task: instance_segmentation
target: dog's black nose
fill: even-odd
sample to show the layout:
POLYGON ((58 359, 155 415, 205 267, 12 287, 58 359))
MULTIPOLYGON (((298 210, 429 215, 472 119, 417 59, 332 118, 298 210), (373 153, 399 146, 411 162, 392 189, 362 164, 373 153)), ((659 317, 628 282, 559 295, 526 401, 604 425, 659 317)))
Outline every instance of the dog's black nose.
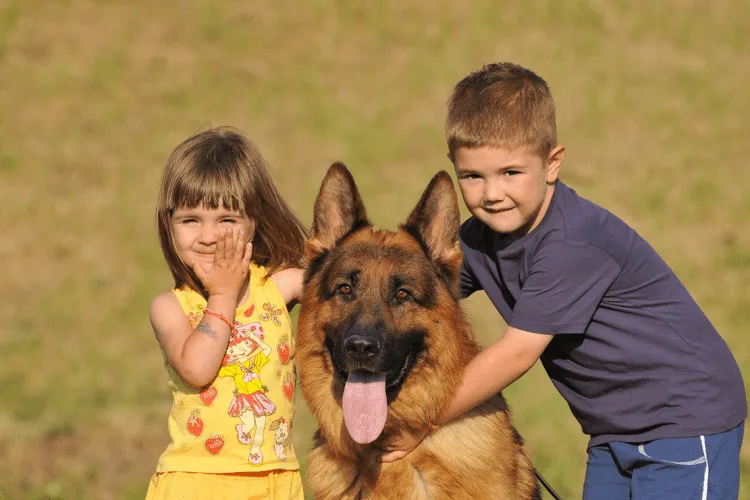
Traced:
POLYGON ((356 361, 366 361, 379 354, 381 347, 380 343, 376 338, 357 335, 352 335, 345 340, 344 347, 346 354, 356 361))

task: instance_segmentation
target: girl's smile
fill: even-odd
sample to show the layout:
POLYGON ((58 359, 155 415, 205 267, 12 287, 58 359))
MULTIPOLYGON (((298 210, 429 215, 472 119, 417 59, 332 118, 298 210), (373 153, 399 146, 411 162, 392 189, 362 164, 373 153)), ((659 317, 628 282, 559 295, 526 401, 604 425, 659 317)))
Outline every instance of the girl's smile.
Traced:
POLYGON ((253 238, 254 224, 244 213, 224 208, 207 208, 203 206, 191 208, 179 208, 174 210, 171 219, 171 227, 178 256, 187 266, 193 261, 208 263, 213 262, 216 243, 223 232, 229 230, 235 236, 241 229, 248 237, 247 242, 253 238))

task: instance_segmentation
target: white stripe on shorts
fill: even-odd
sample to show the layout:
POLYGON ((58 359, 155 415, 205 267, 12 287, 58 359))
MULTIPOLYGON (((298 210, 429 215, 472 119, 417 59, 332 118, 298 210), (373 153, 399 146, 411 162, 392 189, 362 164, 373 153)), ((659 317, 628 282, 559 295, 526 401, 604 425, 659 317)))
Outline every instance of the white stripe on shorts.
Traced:
POLYGON ((691 466, 705 463, 705 467, 702 496, 702 500, 707 500, 709 473, 709 463, 708 463, 706 447, 705 436, 701 435, 700 438, 703 452, 703 456, 692 461, 680 462, 658 459, 650 456, 646 453, 644 444, 640 444, 638 447, 638 452, 648 458, 662 462, 677 465, 691 466))
POLYGON ((709 475, 709 464, 707 458, 707 454, 706 447, 705 438, 702 434, 700 437, 702 446, 703 453, 703 457, 705 461, 706 465, 705 464, 704 480, 702 496, 702 500, 707 500, 707 496, 709 475))
MULTIPOLYGON (((665 460, 660 459, 652 457, 646 453, 644 444, 640 444, 638 447, 638 452, 644 456, 650 459, 665 463, 688 466, 697 465, 701 464, 707 461, 705 450, 705 442, 703 446, 704 456, 697 459, 691 461, 681 462, 665 460)), ((701 436, 702 441, 704 436, 701 436)))

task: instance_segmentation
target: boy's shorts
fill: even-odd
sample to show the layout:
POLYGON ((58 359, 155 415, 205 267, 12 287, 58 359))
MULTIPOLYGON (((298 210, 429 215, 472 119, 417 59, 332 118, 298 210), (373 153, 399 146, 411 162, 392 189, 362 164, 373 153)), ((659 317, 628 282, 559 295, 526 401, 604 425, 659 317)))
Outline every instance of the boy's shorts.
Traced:
POLYGON ((589 451, 583 496, 583 500, 737 500, 739 495, 740 453, 744 430, 744 423, 731 430, 720 434, 685 438, 660 439, 639 444, 633 443, 612 442, 593 447, 589 451))

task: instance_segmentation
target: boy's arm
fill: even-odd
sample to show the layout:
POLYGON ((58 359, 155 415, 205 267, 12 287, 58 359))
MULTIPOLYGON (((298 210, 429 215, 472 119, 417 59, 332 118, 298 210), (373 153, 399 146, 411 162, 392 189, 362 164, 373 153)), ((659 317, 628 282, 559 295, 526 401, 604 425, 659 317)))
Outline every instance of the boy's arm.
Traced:
MULTIPOLYGON (((509 327, 501 339, 481 352, 468 364, 464 373, 463 382, 446 412, 437 424, 445 423, 486 401, 518 379, 534 365, 552 339, 553 335, 533 333, 509 327)), ((428 429, 422 429, 413 433, 404 433, 384 443, 382 447, 388 452, 380 458, 382 462, 389 462, 398 460, 414 449, 428 433, 428 429)))
POLYGON ((501 339, 481 352, 469 362, 465 370, 462 384, 446 412, 436 424, 441 424, 447 422, 486 401, 499 392, 503 390, 518 379, 534 365, 552 339, 553 335, 533 333, 509 327, 501 339))

